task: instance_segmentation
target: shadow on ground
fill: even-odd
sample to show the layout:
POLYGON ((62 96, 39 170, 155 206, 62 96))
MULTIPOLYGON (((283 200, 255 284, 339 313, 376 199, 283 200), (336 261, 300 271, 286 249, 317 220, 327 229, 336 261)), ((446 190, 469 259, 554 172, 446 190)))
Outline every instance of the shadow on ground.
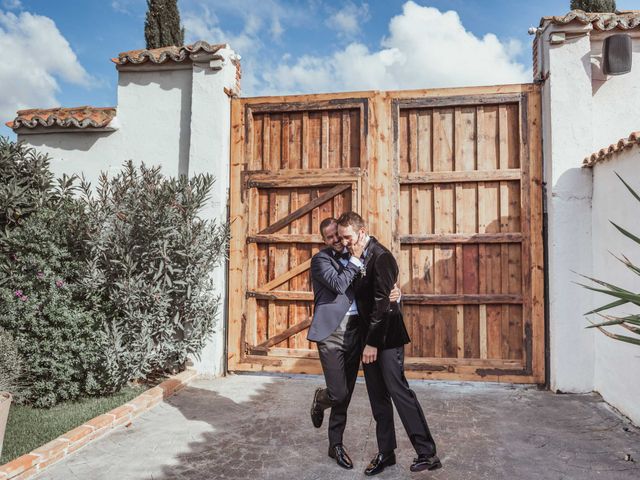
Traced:
MULTIPOLYGON (((344 442, 356 466, 352 471, 341 470, 327 455, 326 428, 314 429, 307 414, 313 388, 322 383, 319 377, 230 376, 224 379, 195 381, 190 387, 136 421, 130 429, 114 432, 53 467, 40 478, 54 479, 92 478, 151 479, 365 479, 362 471, 376 450, 374 430, 364 384, 357 383, 344 442)), ((487 385, 416 382, 411 384, 421 402, 437 443, 444 469, 412 475, 408 469, 414 454, 399 421, 396 426, 398 441, 398 464, 377 477, 381 479, 425 478, 444 479, 640 479, 640 431, 611 411, 597 395, 558 395, 530 388, 487 385), (637 461, 625 461, 625 455, 629 455, 637 461)))

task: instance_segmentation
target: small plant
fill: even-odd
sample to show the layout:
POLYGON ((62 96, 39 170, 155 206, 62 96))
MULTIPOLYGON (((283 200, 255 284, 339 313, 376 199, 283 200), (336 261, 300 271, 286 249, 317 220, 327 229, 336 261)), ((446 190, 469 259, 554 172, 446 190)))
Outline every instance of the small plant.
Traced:
POLYGON ((615 0, 571 0, 570 5, 571 10, 581 10, 587 12, 601 13, 612 12, 616 12, 616 4, 615 0))
MULTIPOLYGON (((597 328, 606 335, 617 340, 637 345, 640 345, 640 314, 633 314, 620 317, 600 314, 600 312, 624 305, 629 304, 640 307, 640 293, 635 293, 607 282, 583 275, 581 275, 603 288, 581 284, 580 285, 590 290, 608 295, 616 299, 616 300, 586 313, 585 315, 598 314, 603 317, 606 321, 588 326, 587 328, 597 328), (629 331, 633 335, 621 335, 607 331, 604 327, 618 325, 629 331)), ((627 257, 621 254, 621 257, 613 256, 622 263, 635 274, 640 276, 640 266, 636 265, 627 257)), ((624 228, 611 221, 611 223, 619 232, 639 245, 640 245, 640 238, 624 228)), ((616 173, 618 177, 636 200, 640 201, 640 195, 626 182, 616 173)))
POLYGON ((5 392, 16 393, 19 385, 22 373, 22 361, 16 345, 10 333, 0 327, 0 392, 5 392))

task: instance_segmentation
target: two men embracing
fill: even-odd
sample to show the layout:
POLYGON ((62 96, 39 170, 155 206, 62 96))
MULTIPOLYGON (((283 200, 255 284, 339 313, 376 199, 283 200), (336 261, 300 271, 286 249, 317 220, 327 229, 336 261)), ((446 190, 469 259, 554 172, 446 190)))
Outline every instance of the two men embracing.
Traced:
POLYGON ((314 295, 314 315, 307 338, 317 344, 327 388, 319 388, 315 391, 311 408, 311 420, 317 429, 322 425, 325 410, 330 409, 328 430, 329 442, 329 454, 342 468, 351 469, 353 464, 342 442, 347 416, 347 411, 354 388, 360 363, 362 359, 366 386, 376 427, 378 451, 364 472, 369 477, 396 463, 395 453, 396 445, 393 405, 394 404, 417 455, 409 469, 413 472, 438 469, 442 466, 436 454, 436 446, 415 393, 410 389, 404 374, 404 346, 410 339, 404 324, 400 306, 400 290, 394 286, 398 278, 398 265, 390 251, 368 234, 364 220, 356 212, 346 212, 337 219, 327 218, 321 222, 320 229, 323 240, 327 247, 312 257, 311 272, 314 295))

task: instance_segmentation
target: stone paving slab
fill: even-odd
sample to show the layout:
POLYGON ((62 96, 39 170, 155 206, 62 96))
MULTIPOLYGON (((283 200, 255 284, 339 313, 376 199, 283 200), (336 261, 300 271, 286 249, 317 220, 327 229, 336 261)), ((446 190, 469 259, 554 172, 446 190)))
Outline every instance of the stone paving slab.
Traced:
MULTIPOLYGON (((359 379, 350 409, 345 444, 355 464, 354 471, 341 470, 327 455, 326 425, 317 430, 312 427, 308 412, 312 393, 323 381, 321 377, 240 375, 217 379, 197 379, 183 391, 139 418, 128 428, 115 431, 52 467, 36 478, 61 480, 84 479, 278 479, 366 479, 362 472, 376 451, 375 432, 364 385, 359 379)), ((640 479, 640 430, 612 411, 598 395, 558 395, 533 388, 487 384, 419 382, 410 382, 422 404, 436 442, 444 468, 434 472, 410 473, 408 469, 414 453, 397 416, 398 464, 375 477, 381 479, 568 479, 640 479), (625 461, 626 454, 636 461, 625 461)))

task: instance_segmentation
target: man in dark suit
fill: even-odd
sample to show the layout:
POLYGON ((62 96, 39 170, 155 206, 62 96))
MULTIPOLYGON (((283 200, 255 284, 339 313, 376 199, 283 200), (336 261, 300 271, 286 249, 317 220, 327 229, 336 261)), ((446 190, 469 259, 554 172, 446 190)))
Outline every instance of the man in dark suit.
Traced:
POLYGON ((390 251, 367 233, 365 224, 361 216, 354 212, 347 212, 338 219, 338 231, 343 243, 353 254, 358 254, 363 243, 364 275, 356 281, 356 303, 361 318, 367 326, 362 357, 366 386, 376 426, 378 452, 364 472, 367 476, 375 475, 396 462, 394 450, 397 446, 395 435, 393 405, 395 405, 406 432, 418 456, 410 467, 410 471, 434 470, 442 466, 436 454, 436 446, 429 429, 421 407, 414 392, 410 389, 404 374, 404 345, 410 342, 399 304, 389 301, 389 294, 398 278, 398 265, 390 251))
MULTIPOLYGON (((329 456, 335 459, 338 465, 349 470, 354 467, 342 443, 346 423, 348 406, 354 389, 363 346, 364 324, 360 321, 354 297, 353 281, 360 275, 364 265, 360 260, 364 247, 363 243, 353 243, 351 253, 344 247, 337 231, 336 218, 327 218, 320 223, 320 232, 327 247, 313 256, 311 263, 311 275, 314 294, 314 315, 308 334, 308 340, 317 342, 319 355, 326 382, 326 388, 318 388, 314 395, 311 410, 311 418, 314 426, 318 428, 322 425, 325 409, 331 408, 328 431, 329 441, 329 456)), ((395 290, 393 300, 399 298, 399 290, 395 290)))

